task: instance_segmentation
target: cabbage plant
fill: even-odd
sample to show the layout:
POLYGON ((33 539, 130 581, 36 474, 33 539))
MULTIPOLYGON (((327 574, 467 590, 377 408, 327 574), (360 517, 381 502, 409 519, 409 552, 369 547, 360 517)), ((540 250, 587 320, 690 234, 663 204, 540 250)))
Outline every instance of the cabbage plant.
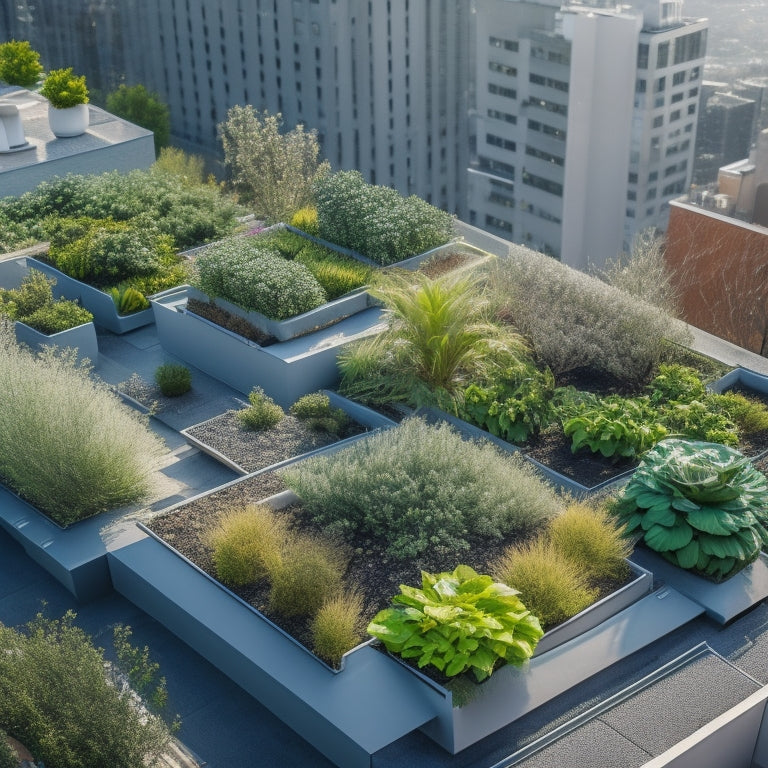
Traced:
POLYGON ((478 575, 470 566, 460 565, 452 572, 433 574, 422 572, 422 589, 401 584, 401 593, 393 598, 394 606, 380 611, 368 626, 368 632, 382 642, 389 651, 407 659, 415 659, 420 669, 430 664, 449 678, 471 670, 478 682, 488 678, 500 664, 509 663, 519 666, 531 657, 543 633, 539 620, 528 611, 518 596, 518 591, 485 575, 478 575))
POLYGON ((720 444, 668 438, 662 441, 644 455, 642 462, 627 485, 616 506, 616 513, 630 535, 634 534, 645 544, 673 564, 719 582, 728 579, 757 558, 762 547, 768 543, 768 480, 750 463, 750 459, 734 449, 720 444))

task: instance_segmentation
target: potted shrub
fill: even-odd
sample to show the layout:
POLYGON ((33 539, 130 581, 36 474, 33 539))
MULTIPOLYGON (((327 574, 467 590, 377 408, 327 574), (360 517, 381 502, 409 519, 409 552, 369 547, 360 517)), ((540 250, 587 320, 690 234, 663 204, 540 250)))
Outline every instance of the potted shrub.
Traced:
POLYGON ((49 102, 48 118, 50 127, 55 136, 60 138, 79 136, 87 130, 89 122, 89 112, 87 104, 89 100, 85 77, 74 75, 72 67, 64 69, 51 70, 45 78, 41 87, 40 92, 49 102))

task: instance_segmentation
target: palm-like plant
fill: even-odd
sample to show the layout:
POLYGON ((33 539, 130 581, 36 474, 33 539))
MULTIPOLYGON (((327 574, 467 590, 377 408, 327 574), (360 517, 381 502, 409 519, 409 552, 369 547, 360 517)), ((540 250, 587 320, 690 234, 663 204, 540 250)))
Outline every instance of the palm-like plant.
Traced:
POLYGON ((386 276, 372 293, 387 306, 389 329, 380 336, 346 352, 339 360, 342 373, 341 390, 370 402, 410 401, 416 405, 440 399, 440 392, 452 397, 471 381, 486 381, 494 372, 520 366, 529 353, 521 336, 487 320, 487 302, 476 278, 448 275, 432 279, 420 273, 394 273, 386 276))

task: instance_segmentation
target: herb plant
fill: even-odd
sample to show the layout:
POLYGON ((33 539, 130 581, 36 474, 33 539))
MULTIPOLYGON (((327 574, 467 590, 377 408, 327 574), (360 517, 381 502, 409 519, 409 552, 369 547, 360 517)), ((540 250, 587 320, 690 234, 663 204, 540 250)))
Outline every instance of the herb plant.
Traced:
POLYGON ((647 452, 616 504, 615 514, 627 531, 674 564, 716 581, 727 579, 756 559, 762 547, 768 544, 768 481, 741 453, 725 445, 668 438, 647 452))
POLYGON ((276 426, 284 416, 284 410, 259 387, 254 387, 249 394, 249 406, 242 410, 237 412, 237 417, 244 429, 254 430, 265 430, 276 426))
POLYGON ((368 632, 382 642, 389 651, 408 659, 414 659, 420 669, 430 664, 449 678, 470 671, 478 682, 487 679, 498 666, 508 663, 519 666, 531 657, 543 632, 537 618, 530 613, 518 597, 519 592, 485 575, 478 575, 470 566, 460 565, 452 572, 433 574, 422 572, 422 588, 400 585, 401 594, 392 597, 394 606, 380 611, 368 626, 368 632))

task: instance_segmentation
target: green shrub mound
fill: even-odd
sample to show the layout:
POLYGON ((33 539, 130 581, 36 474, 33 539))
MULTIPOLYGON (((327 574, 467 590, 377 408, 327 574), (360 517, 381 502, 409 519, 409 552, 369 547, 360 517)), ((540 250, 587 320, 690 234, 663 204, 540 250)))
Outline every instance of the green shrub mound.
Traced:
POLYGON ((191 372, 189 368, 181 364, 167 363, 157 367, 154 375, 155 381, 158 385, 163 395, 169 397, 175 397, 180 396, 191 390, 191 372))
POLYGON ((576 366, 602 371, 634 383, 642 383, 663 358, 668 340, 685 341, 687 334, 682 325, 660 309, 597 279, 558 262, 550 257, 519 247, 512 247, 508 257, 494 262, 486 269, 489 290, 498 313, 529 340, 539 363, 551 369, 556 377, 576 366))
POLYGON ((329 396, 321 392, 306 394, 299 399, 289 408, 289 413, 296 418, 304 422, 312 431, 327 432, 334 434, 342 434, 350 425, 350 417, 340 408, 331 407, 329 396))
POLYGON ((393 607, 380 611, 368 626, 368 632, 382 642, 389 651, 408 659, 414 659, 420 669, 430 664, 449 678, 470 671, 478 682, 485 680, 499 667, 507 663, 519 666, 531 657, 543 632, 538 620, 521 601, 517 591, 484 575, 478 575, 470 566, 460 565, 452 572, 433 574, 422 572, 422 588, 400 585, 401 593, 393 597, 393 607))
POLYGON ((317 222, 320 238, 355 251, 382 265, 389 265, 447 243, 453 235, 453 221, 450 215, 415 196, 405 198, 392 188, 368 184, 359 171, 341 171, 320 178, 315 184, 315 197, 317 208, 317 222))
POLYGON ((76 302, 64 299, 54 300, 52 288, 56 281, 33 269, 23 280, 21 286, 16 289, 0 289, 0 315, 5 315, 10 319, 22 322, 43 334, 51 335, 92 321, 93 317, 89 311, 79 306, 76 302))
POLYGON ((277 425, 285 415, 283 409, 259 387, 254 387, 249 394, 250 405, 237 413, 237 417, 243 428, 251 430, 267 430, 277 425))
POLYGON ((7 741, 7 733, 0 727, 0 768, 18 768, 19 762, 16 752, 7 741))
POLYGON ((648 451, 615 506, 615 514, 627 531, 673 564, 715 581, 726 580, 755 560, 768 541, 768 482, 765 476, 753 467, 748 458, 731 448, 720 444, 668 438, 648 451))
POLYGON ((0 624, 0 726, 28 747, 38 761, 57 768, 79 768, 101 766, 116 768, 142 768, 156 764, 171 743, 171 731, 161 717, 142 706, 132 690, 122 686, 116 676, 109 674, 102 649, 95 647, 81 629, 73 625, 74 616, 70 611, 61 620, 47 620, 40 616, 21 631, 0 624))
POLYGON ((258 238, 232 237, 210 247, 196 262, 197 276, 194 284, 211 298, 223 298, 247 310, 258 312, 273 320, 283 320, 319 307, 326 302, 325 292, 309 270, 300 263, 288 261, 268 250, 258 238))
POLYGON ((470 537, 485 536, 497 540, 508 535, 528 533, 535 530, 559 510, 558 500, 551 488, 543 483, 521 459, 498 451, 491 444, 466 442, 447 425, 431 426, 419 418, 410 418, 391 430, 374 434, 335 454, 314 457, 280 471, 280 475, 302 500, 309 516, 320 526, 345 540, 358 534, 374 537, 389 554, 396 558, 414 557, 429 550, 454 555, 468 549, 470 537))
POLYGON ((8 329, 0 330, 0 425, 0 480, 63 526, 101 512, 138 501, 147 495, 151 486, 151 473, 164 448, 140 416, 125 406, 107 386, 92 379, 87 368, 75 365, 73 356, 57 354, 52 349, 35 356, 15 345, 8 329))
POLYGON ((0 80, 10 85, 15 85, 24 88, 33 88, 37 83, 43 70, 40 60, 40 54, 31 48, 29 41, 11 40, 0 44, 0 80))
POLYGON ((232 232, 236 225, 236 218, 242 211, 213 184, 190 184, 188 178, 164 171, 159 165, 146 170, 135 170, 125 174, 114 171, 97 175, 70 175, 55 178, 18 197, 0 198, 0 251, 12 251, 32 242, 47 240, 43 225, 49 217, 82 217, 89 219, 128 221, 144 214, 160 233, 172 236, 174 250, 181 250, 220 238, 232 232))

